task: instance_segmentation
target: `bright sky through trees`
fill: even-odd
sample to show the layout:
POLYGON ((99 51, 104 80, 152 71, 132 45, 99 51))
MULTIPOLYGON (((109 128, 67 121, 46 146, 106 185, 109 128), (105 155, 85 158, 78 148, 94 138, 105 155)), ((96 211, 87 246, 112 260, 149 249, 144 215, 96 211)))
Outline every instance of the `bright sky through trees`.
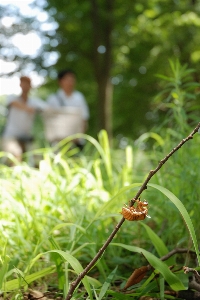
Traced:
MULTIPOLYGON (((35 32, 31 32, 25 35, 20 33, 16 34, 12 39, 13 44, 18 47, 21 52, 26 55, 32 55, 36 54, 41 45, 41 41, 35 32)), ((14 75, 12 77, 6 78, 0 78, 0 95, 9 94, 16 94, 20 92, 19 84, 19 80, 18 76, 14 75)), ((19 7, 21 14, 28 16, 33 15, 33 11, 29 5, 34 0, 17 0, 19 1, 11 0, 1 0, 1 5, 13 5, 19 7)), ((11 72, 15 70, 15 62, 6 62, 0 59, 0 73, 6 73, 11 72)), ((28 74, 22 74, 24 75, 28 75, 32 78, 33 82, 33 86, 36 86, 41 83, 41 78, 33 71, 28 74)), ((12 17, 5 16, 5 17, 1 19, 2 24, 6 27, 10 27, 14 20, 14 16, 12 17)), ((45 15, 41 16, 41 18, 45 19, 45 15)))

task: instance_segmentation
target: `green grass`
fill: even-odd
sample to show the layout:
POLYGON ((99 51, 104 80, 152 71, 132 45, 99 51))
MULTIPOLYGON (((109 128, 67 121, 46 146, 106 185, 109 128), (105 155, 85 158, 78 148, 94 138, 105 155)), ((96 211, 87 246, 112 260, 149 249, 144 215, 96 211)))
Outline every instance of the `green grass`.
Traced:
MULTIPOLYGON (((84 135, 87 141, 84 151, 80 153, 70 149, 70 138, 60 143, 61 151, 56 153, 53 148, 35 151, 41 155, 38 169, 31 167, 25 162, 11 168, 1 164, 0 228, 1 232, 0 241, 1 245, 0 254, 1 261, 0 278, 0 288, 5 298, 11 295, 15 296, 32 285, 38 286, 45 282, 47 290, 51 285, 62 292, 65 298, 70 284, 92 259, 98 251, 121 218, 120 212, 123 205, 133 198, 150 170, 155 168, 159 162, 184 136, 179 139, 174 138, 170 135, 163 137, 153 133, 144 136, 133 146, 128 145, 126 149, 113 149, 109 147, 106 131, 100 131, 98 141, 89 136, 84 135), (140 150, 141 143, 148 142, 148 138, 152 139, 152 150, 140 150)), ((149 263, 153 266, 160 277, 160 289, 147 279, 136 286, 135 291, 139 297, 144 289, 148 295, 158 293, 162 299, 163 277, 174 290, 184 289, 187 285, 182 279, 181 275, 172 273, 168 268, 169 262, 162 262, 158 259, 167 252, 177 247, 184 247, 198 251, 199 224, 198 220, 199 178, 198 166, 199 152, 199 135, 195 135, 194 139, 182 147, 163 167, 152 179, 147 189, 140 198, 148 200, 151 219, 137 222, 125 222, 117 235, 97 263, 83 280, 83 287, 75 291, 73 299, 81 299, 87 290, 88 299, 106 299, 107 295, 114 293, 115 299, 121 299, 122 294, 119 290, 125 283, 134 269, 149 263), (116 282, 120 283, 119 287, 116 282)), ((188 258, 184 256, 178 260, 179 265, 184 265, 188 258)), ((194 262, 190 259, 190 263, 193 267, 194 262)))

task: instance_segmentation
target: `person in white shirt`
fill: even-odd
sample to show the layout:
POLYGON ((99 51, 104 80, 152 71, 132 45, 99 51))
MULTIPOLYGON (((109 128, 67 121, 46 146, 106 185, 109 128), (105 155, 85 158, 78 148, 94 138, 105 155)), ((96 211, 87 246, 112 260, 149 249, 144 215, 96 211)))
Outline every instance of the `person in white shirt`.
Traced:
MULTIPOLYGON (((57 93, 50 95, 47 100, 48 105, 53 108, 70 107, 75 107, 80 109, 82 121, 82 132, 86 132, 88 125, 89 113, 89 109, 84 96, 81 92, 75 90, 76 80, 76 75, 74 71, 70 69, 66 69, 61 71, 58 73, 58 83, 60 88, 57 92, 57 93)), ((80 139, 75 141, 75 144, 82 150, 84 141, 80 139)))
POLYGON ((2 149, 3 151, 11 153, 20 161, 22 160, 22 154, 27 151, 27 147, 29 143, 33 140, 32 133, 32 129, 33 127, 35 114, 37 110, 41 110, 46 109, 47 105, 44 101, 35 98, 29 97, 29 93, 31 89, 31 79, 23 75, 20 79, 21 95, 17 96, 15 95, 9 96, 7 100, 8 114, 6 124, 2 136, 2 149))

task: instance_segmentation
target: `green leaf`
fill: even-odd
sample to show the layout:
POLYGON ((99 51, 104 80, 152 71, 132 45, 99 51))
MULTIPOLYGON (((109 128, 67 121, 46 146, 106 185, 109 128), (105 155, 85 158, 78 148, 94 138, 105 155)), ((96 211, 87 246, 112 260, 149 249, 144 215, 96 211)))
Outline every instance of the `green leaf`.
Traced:
POLYGON ((171 94, 173 98, 178 99, 179 97, 179 96, 176 92, 172 92, 171 94))
POLYGON ((165 300, 164 294, 165 286, 164 282, 164 278, 160 278, 159 280, 160 290, 160 300, 165 300))
POLYGON ((38 279, 55 272, 56 271, 56 267, 54 266, 50 266, 52 267, 45 268, 37 272, 31 274, 24 277, 24 281, 22 277, 22 280, 16 279, 8 281, 4 284, 3 289, 4 292, 9 292, 20 288, 27 285, 27 283, 29 284, 37 280, 38 279))
MULTIPOLYGON (((45 253, 56 253, 62 257, 64 261, 66 261, 70 264, 77 274, 81 273, 83 270, 82 266, 81 265, 78 260, 69 253, 59 250, 51 250, 45 253)), ((91 290, 87 277, 84 277, 82 280, 83 285, 84 285, 87 292, 90 298, 92 299, 92 294, 91 290)))
POLYGON ((108 290, 109 295, 112 295, 112 298, 110 299, 119 300, 129 300, 138 299, 138 294, 134 292, 134 297, 133 299, 133 294, 127 295, 129 294, 124 295, 123 293, 114 291, 112 290, 108 290))
POLYGON ((139 253, 144 255, 148 261, 150 265, 160 273, 161 273, 172 289, 176 291, 181 290, 185 290, 186 288, 182 283, 178 277, 170 271, 167 265, 151 253, 141 248, 133 246, 131 246, 119 243, 111 243, 111 245, 121 247, 130 251, 139 253))
POLYGON ((199 266, 200 264, 200 259, 198 245, 196 236, 194 228, 190 217, 186 209, 181 201, 171 192, 167 189, 163 187, 156 184, 148 184, 148 186, 152 187, 158 190, 168 197, 168 198, 177 208, 181 214, 187 226, 193 242, 197 257, 198 261, 199 266))
POLYGON ((112 298, 110 299, 119 300, 129 300, 138 299, 137 296, 138 296, 137 293, 134 292, 134 297, 133 299, 133 295, 125 295, 122 293, 116 292, 112 290, 108 290, 109 295, 112 295, 112 298))
POLYGON ((162 146, 164 145, 164 141, 161 136, 154 132, 149 132, 142 134, 137 140, 137 144, 143 142, 144 142, 144 140, 151 138, 153 138, 156 142, 157 140, 158 145, 162 146))
POLYGON ((0 274, 0 290, 2 289, 3 283, 5 279, 5 276, 8 270, 10 258, 7 256, 5 256, 3 263, 2 267, 1 265, 0 274))
POLYGON ((174 78, 172 77, 168 77, 161 74, 156 74, 155 76, 162 79, 167 81, 174 82, 174 78))
POLYGON ((102 283, 96 279, 92 277, 88 276, 86 276, 87 279, 91 286, 96 287, 94 288, 98 288, 102 286, 102 283))
MULTIPOLYGON (((148 225, 143 222, 140 222, 140 223, 145 229, 148 235, 156 250, 159 256, 161 257, 167 254, 169 251, 168 249, 162 240, 148 225)), ((167 260, 167 264, 170 265, 174 264, 174 259, 172 257, 167 260)))
POLYGON ((108 276, 105 281, 100 291, 99 297, 98 300, 101 300, 106 293, 116 273, 118 267, 116 267, 108 276))
POLYGON ((86 230, 81 226, 75 223, 63 223, 56 225, 51 231, 52 234, 55 230, 58 230, 64 227, 73 226, 77 228, 83 233, 85 234, 86 232, 86 230))
POLYGON ((156 280, 154 280, 154 279, 156 275, 155 273, 152 273, 147 279, 138 289, 140 291, 139 296, 146 295, 148 294, 153 290, 158 287, 158 284, 156 280))
POLYGON ((98 135, 99 142, 101 146, 104 151, 104 157, 105 165, 109 179, 111 180, 112 178, 112 167, 111 158, 109 142, 108 135, 106 131, 102 129, 98 135))
MULTIPOLYGON (((42 256, 48 253, 57 253, 63 260, 63 262, 67 262, 70 264, 77 274, 81 273, 83 270, 82 266, 81 265, 77 259, 69 253, 67 252, 61 251, 63 250, 59 250, 55 249, 57 250, 52 250, 42 253, 39 254, 31 261, 29 269, 30 268, 31 268, 38 259, 42 256)), ((92 295, 89 283, 88 282, 87 277, 84 277, 82 280, 82 282, 89 295, 91 298, 92 300, 92 295)))

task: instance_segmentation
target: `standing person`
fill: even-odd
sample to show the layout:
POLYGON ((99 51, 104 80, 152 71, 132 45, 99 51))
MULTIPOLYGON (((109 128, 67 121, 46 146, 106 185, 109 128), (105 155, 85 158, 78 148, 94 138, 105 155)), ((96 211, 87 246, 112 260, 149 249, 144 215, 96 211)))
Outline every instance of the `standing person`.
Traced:
POLYGON ((44 101, 30 97, 29 98, 29 93, 31 89, 31 79, 23 75, 20 79, 21 94, 18 96, 14 95, 10 96, 7 100, 8 114, 5 127, 2 136, 2 149, 3 151, 11 153, 20 161, 22 160, 22 154, 27 151, 27 147, 33 139, 32 134, 32 130, 36 111, 44 109, 47 106, 44 101))
MULTIPOLYGON (((86 132, 88 125, 89 113, 89 109, 83 94, 75 89, 76 81, 76 75, 74 71, 70 69, 66 69, 59 72, 57 77, 58 79, 59 89, 56 93, 49 96, 47 100, 48 105, 53 108, 59 108, 63 106, 68 107, 76 107, 80 109, 81 113, 83 132, 86 132)), ((83 146, 83 144, 82 140, 78 140, 77 142, 76 140, 76 144, 81 150, 83 146)))

